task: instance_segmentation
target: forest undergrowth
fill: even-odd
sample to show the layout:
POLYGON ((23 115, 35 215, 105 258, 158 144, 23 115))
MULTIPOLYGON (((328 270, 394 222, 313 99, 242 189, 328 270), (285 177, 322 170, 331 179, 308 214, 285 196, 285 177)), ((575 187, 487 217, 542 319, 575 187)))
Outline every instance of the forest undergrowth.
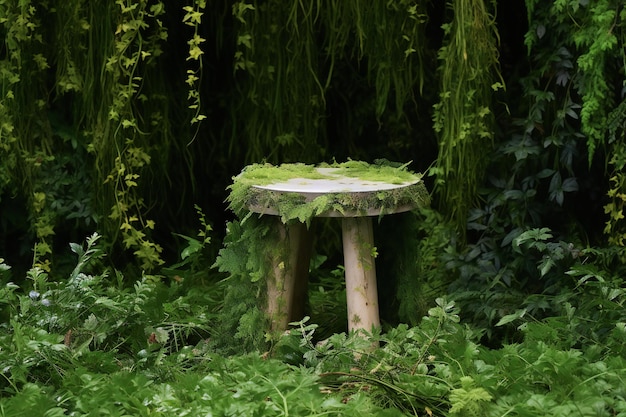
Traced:
POLYGON ((0 416, 158 415, 281 416, 293 415, 470 416, 626 416, 626 358, 622 350, 626 340, 626 291, 619 271, 608 272, 618 253, 583 249, 573 261, 562 256, 567 244, 552 241, 549 230, 533 230, 511 243, 530 257, 534 251, 545 254, 536 265, 541 274, 565 265, 562 277, 572 283, 570 290, 528 299, 527 307, 503 316, 492 330, 464 321, 454 300, 437 297, 417 326, 398 324, 367 335, 338 332, 320 341, 316 334, 325 323, 314 323, 307 317, 276 339, 267 342, 266 349, 225 354, 212 339, 225 282, 210 278, 204 253, 210 239, 203 230, 197 237, 188 237, 179 263, 166 269, 168 275, 146 275, 132 286, 125 285, 120 272, 107 268, 98 233, 88 237, 84 244, 70 244, 77 261, 70 275, 57 280, 37 265, 30 269, 21 287, 13 283, 10 266, 0 262, 2 332, 0 338, 0 416), (499 328, 499 346, 489 346, 484 335, 499 328), (541 310, 553 313, 541 316, 541 310))

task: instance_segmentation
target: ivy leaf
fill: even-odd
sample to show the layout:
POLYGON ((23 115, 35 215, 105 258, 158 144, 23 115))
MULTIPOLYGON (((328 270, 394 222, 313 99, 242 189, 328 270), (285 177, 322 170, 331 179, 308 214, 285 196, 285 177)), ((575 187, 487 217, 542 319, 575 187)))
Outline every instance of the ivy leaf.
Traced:
MULTIPOLYGON (((556 82, 556 84, 562 86, 566 86, 570 78, 570 75, 568 71, 566 71, 562 70, 557 73, 556 82)), ((577 117, 578 116, 574 117, 577 118, 577 117)))
POLYGON ((187 60, 191 59, 195 60, 198 60, 200 56, 204 53, 201 48, 197 47, 199 46, 195 46, 190 48, 189 55, 187 59, 187 60))
POLYGON ((508 233, 503 239, 500 247, 504 247, 508 245, 516 238, 522 233, 522 229, 518 227, 519 228, 515 228, 508 233))
POLYGON ((550 183, 549 190, 549 199, 556 202, 560 206, 562 206, 564 199, 564 194, 562 188, 562 179, 560 173, 556 172, 553 176, 550 183))

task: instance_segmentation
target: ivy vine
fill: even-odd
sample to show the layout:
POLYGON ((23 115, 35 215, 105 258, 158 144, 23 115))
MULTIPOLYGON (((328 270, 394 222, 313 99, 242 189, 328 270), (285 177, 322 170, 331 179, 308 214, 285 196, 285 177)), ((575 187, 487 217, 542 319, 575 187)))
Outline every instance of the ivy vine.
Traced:
POLYGON ((188 94, 189 108, 193 113, 190 123, 196 126, 195 132, 191 141, 195 140, 202 120, 206 119, 206 115, 202 114, 200 92, 200 85, 202 77, 203 67, 202 57, 203 53, 201 46, 206 40, 200 36, 199 32, 204 9, 206 6, 206 0, 194 0, 194 6, 184 6, 185 15, 182 21, 187 25, 193 28, 194 32, 192 38, 188 41, 189 51, 187 61, 197 62, 197 67, 194 69, 187 69, 187 77, 186 82, 189 88, 188 94))
POLYGON ((144 270, 149 270, 164 263, 160 256, 162 247, 149 239, 150 230, 154 229, 155 221, 144 218, 145 205, 137 190, 142 170, 152 159, 138 141, 143 136, 147 135, 135 108, 137 103, 147 99, 141 88, 145 80, 141 71, 142 67, 152 64, 161 52, 160 43, 167 38, 167 33, 159 17, 166 12, 163 3, 159 1, 151 5, 146 1, 116 0, 118 21, 111 54, 107 60, 105 68, 112 80, 112 101, 108 111, 107 118, 110 125, 110 137, 105 137, 93 143, 99 157, 108 156, 113 148, 117 154, 113 159, 114 163, 106 177, 105 183, 112 186, 114 194, 114 201, 109 218, 118 224, 125 248, 132 249, 144 270))
POLYGON ((622 130, 626 119, 626 109, 624 105, 626 54, 619 50, 626 40, 624 26, 626 19, 626 9, 621 1, 603 0, 592 2, 568 0, 558 0, 549 6, 542 7, 535 1, 528 1, 529 16, 536 15, 526 40, 527 45, 531 48, 540 42, 548 29, 559 34, 564 43, 558 51, 557 62, 567 62, 568 66, 560 68, 556 78, 556 84, 571 85, 579 101, 576 105, 571 100, 563 109, 562 114, 580 120, 580 129, 586 144, 588 163, 592 164, 597 151, 601 150, 612 156, 606 159, 611 170, 609 189, 606 194, 610 200, 604 207, 607 217, 604 231, 609 244, 623 246, 626 236, 623 219, 624 204, 623 195, 625 179, 623 174, 625 147, 622 130))

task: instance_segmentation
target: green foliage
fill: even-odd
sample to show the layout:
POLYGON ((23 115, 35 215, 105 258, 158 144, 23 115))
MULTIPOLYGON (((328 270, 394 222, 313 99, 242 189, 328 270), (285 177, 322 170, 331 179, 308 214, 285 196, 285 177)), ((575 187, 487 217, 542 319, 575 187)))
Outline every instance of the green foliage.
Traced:
MULTIPOLYGON (((190 50, 195 51, 200 43, 198 34, 203 2, 195 2, 188 16, 182 17, 180 22, 172 22, 165 18, 166 2, 155 0, 100 2, 72 0, 54 6, 45 1, 28 1, 6 0, 0 6, 0 89, 0 190, 3 195, 16 195, 27 200, 30 219, 29 239, 36 240, 35 263, 49 271, 56 261, 50 258, 58 228, 63 238, 74 238, 98 228, 109 246, 132 252, 141 269, 148 271, 162 265, 162 245, 152 240, 156 221, 147 215, 167 187, 169 150, 188 143, 190 127, 185 124, 174 133, 170 123, 174 121, 169 106, 180 107, 177 96, 169 94, 172 78, 165 76, 170 60, 162 60, 169 32, 165 24, 195 27, 190 42, 198 45, 190 50), (64 234, 72 227, 78 228, 71 237, 64 234)), ((201 56, 193 51, 198 69, 191 69, 194 78, 187 90, 194 122, 202 119, 199 108, 199 86, 202 69, 201 56)), ((183 73, 174 83, 184 85, 183 73)), ((181 158, 190 156, 183 151, 181 158)))
POLYGON ((384 217, 375 225, 374 233, 379 254, 376 258, 377 280, 382 284, 378 286, 379 299, 384 301, 380 306, 382 320, 392 325, 398 323, 406 323, 410 325, 417 325, 426 313, 435 299, 447 295, 448 287, 455 277, 442 260, 442 255, 458 244, 458 240, 454 227, 444 220, 443 215, 432 208, 426 207, 407 213, 384 217))
POLYGON ((228 223, 224 246, 220 251, 214 266, 220 271, 228 274, 223 283, 226 287, 223 307, 220 312, 215 338, 216 345, 228 351, 248 352, 256 350, 263 350, 266 346, 265 331, 268 327, 267 318, 261 310, 263 304, 266 285, 264 277, 268 276, 271 265, 266 261, 272 258, 272 252, 280 250, 280 243, 278 233, 267 218, 259 218, 251 217, 244 227, 237 221, 228 223))
MULTIPOLYGON (((575 53, 576 59, 575 75, 575 86, 582 103, 580 113, 582 133, 586 135, 590 163, 597 147, 606 142, 606 127, 608 114, 613 107, 617 96, 611 93, 611 86, 614 77, 615 65, 623 65, 622 58, 616 52, 622 32, 623 5, 619 1, 603 0, 591 4, 577 1, 562 0, 549 4, 536 5, 529 1, 529 15, 532 23, 526 38, 528 49, 535 48, 540 39, 547 33, 555 39, 557 34, 563 48, 569 49, 568 53, 575 53)), ((569 77, 560 73, 556 83, 566 83, 569 77)))
MULTIPOLYGON (((364 81, 369 88, 374 90, 368 110, 370 118, 378 118, 391 107, 401 116, 405 115, 404 105, 413 98, 414 90, 423 87, 424 73, 426 3, 406 1, 393 2, 375 1, 365 7, 357 2, 344 2, 332 0, 304 3, 297 0, 272 2, 238 1, 233 4, 232 13, 237 24, 234 69, 240 80, 238 84, 239 96, 231 111, 235 114, 246 114, 246 122, 243 127, 235 126, 234 136, 242 138, 247 161, 266 159, 272 162, 288 161, 315 162, 333 155, 326 131, 329 93, 342 88, 340 74, 345 73, 361 78, 360 71, 353 66, 364 66, 367 75, 364 81)), ((231 141, 230 155, 238 155, 238 142, 231 141)), ((360 129, 356 120, 349 128, 360 129)), ((340 91, 342 101, 344 92, 340 91)))
MULTIPOLYGON (((311 343, 315 325, 300 323, 275 347, 275 354, 290 361, 299 357, 301 363, 319 370, 322 380, 330 390, 343 393, 364 392, 388 406, 394 407, 409 415, 503 415, 514 413, 518 415, 560 415, 606 413, 619 413, 623 408, 624 391, 614 387, 620 387, 626 371, 622 350, 612 351, 603 349, 606 344, 585 343, 583 348, 571 348, 563 338, 568 329, 550 321, 530 323, 524 328, 524 340, 518 344, 509 344, 497 349, 488 349, 476 344, 476 334, 459 323, 458 311, 452 303, 440 299, 420 325, 412 328, 402 325, 380 336, 380 349, 372 349, 371 342, 355 335, 335 335, 317 344, 311 343)), ((615 326, 615 340, 623 340, 622 326, 615 326)))
MULTIPOLYGON (((2 204, 0 283, 0 416, 35 415, 483 415, 618 416, 626 414, 624 341, 626 336, 623 209, 625 200, 624 4, 617 0, 528 0, 527 61, 517 55, 507 58, 513 34, 500 16, 517 2, 450 1, 441 45, 436 34, 445 5, 420 1, 247 1, 223 2, 187 1, 183 5, 169 0, 66 1, 0 0, 0 196, 2 204), (210 270, 210 224, 221 224, 223 192, 232 174, 250 162, 317 162, 335 155, 369 160, 386 155, 390 146, 427 167, 438 147, 439 159, 433 170, 442 211, 422 210, 417 223, 379 224, 400 260, 383 270, 398 291, 383 299, 393 318, 408 323, 365 337, 341 332, 345 305, 340 266, 321 276, 312 289, 313 321, 296 323, 284 335, 265 335, 266 319, 258 306, 264 294, 267 260, 283 250, 271 226, 255 216, 231 224, 216 265, 226 279, 210 270), (176 230, 192 203, 202 198, 219 216, 203 217, 198 235, 178 234, 180 260, 161 271, 165 276, 129 275, 103 266, 112 262, 128 266, 116 247, 129 251, 141 269, 156 271, 167 257, 162 230, 176 230), (70 244, 76 263, 58 276, 59 240, 84 233, 90 235, 85 245, 70 244), (591 204, 605 205, 607 247, 594 232, 595 212, 579 212, 591 204), (34 246, 32 267, 25 274, 12 262, 13 248, 34 246), (451 280, 449 300, 428 301, 441 293, 451 280), (20 213, 28 227, 15 226, 13 213, 20 213), (438 50, 440 72, 430 67, 438 50), (606 193, 608 201, 593 200, 593 193, 606 193), (493 94, 507 112, 498 115, 493 94), (506 76, 507 92, 497 74, 500 68, 506 76), (440 143, 431 142, 433 128, 439 133, 440 143), (466 246, 452 230, 466 233, 466 246), (427 114, 436 100, 433 123, 427 114)), ((304 220, 343 201, 322 199, 298 211, 287 208, 285 219, 304 220)))
POLYGON ((494 134, 494 119, 492 109, 492 95, 504 86, 498 81, 497 69, 498 63, 497 46, 498 36, 493 18, 486 0, 457 0, 448 3, 453 16, 452 21, 443 25, 446 41, 439 51, 441 86, 439 101, 434 107, 433 126, 439 137, 439 154, 436 166, 430 170, 436 177, 436 184, 440 198, 439 207, 456 226, 463 236, 469 208, 476 200, 478 187, 483 178, 487 162, 488 149, 492 146, 494 134))
POLYGON ((452 225, 445 222, 441 214, 430 208, 418 209, 418 216, 405 220, 409 223, 403 226, 400 233, 404 237, 396 240, 403 243, 403 247, 390 250, 394 254, 393 269, 396 273, 398 285, 397 292, 399 321, 417 326, 420 317, 424 316, 433 300, 448 293, 446 288, 451 283, 453 276, 441 260, 442 254, 456 243, 456 235, 452 225))
POLYGON ((0 68, 0 152, 2 162, 0 170, 0 183, 2 187, 9 186, 12 191, 24 188, 32 220, 30 232, 34 234, 37 240, 35 248, 35 262, 41 267, 49 269, 54 220, 50 211, 46 209, 44 188, 34 180, 43 164, 54 159, 51 155, 51 137, 49 123, 45 116, 46 70, 50 67, 46 53, 40 12, 49 10, 47 5, 34 4, 30 1, 23 2, 9 1, 0 5, 0 21, 2 38, 0 68))
POLYGON ((568 95, 569 102, 560 110, 569 116, 580 120, 580 133, 575 134, 582 138, 582 133, 586 142, 588 161, 590 166, 598 150, 607 150, 606 162, 610 167, 610 186, 608 192, 609 201, 604 208, 607 215, 605 232, 611 244, 623 245, 622 216, 622 159, 624 143, 622 128, 626 115, 623 103, 623 89, 615 87, 623 83, 624 56, 622 47, 625 39, 624 20, 626 13, 623 4, 618 1, 605 0, 591 3, 572 1, 557 1, 552 4, 528 2, 531 26, 525 40, 530 51, 540 50, 548 42, 552 42, 553 51, 549 52, 555 61, 560 63, 555 82, 575 91, 568 95))
POLYGON ((78 257, 76 267, 67 280, 55 283, 43 269, 34 266, 28 273, 29 286, 22 291, 13 283, 4 283, 2 313, 4 333, 1 340, 0 360, 3 364, 2 392, 15 394, 30 384, 57 384, 77 367, 89 372, 106 372, 119 370, 124 367, 139 369, 162 363, 166 354, 179 351, 190 340, 201 338, 207 334, 209 317, 204 308, 208 300, 189 292, 184 299, 181 286, 175 282, 169 287, 163 286, 156 277, 146 276, 131 288, 121 287, 123 277, 117 272, 118 287, 111 285, 106 271, 95 275, 89 272, 101 268, 100 261, 104 255, 98 245, 99 235, 95 234, 87 239, 86 247, 71 243, 71 249, 78 257))
POLYGON ((201 208, 196 205, 195 207, 201 227, 198 231, 196 238, 175 233, 174 235, 181 238, 187 243, 182 250, 180 254, 181 261, 162 269, 162 272, 176 280, 190 281, 194 284, 204 283, 208 278, 209 272, 207 268, 213 261, 208 252, 209 247, 213 230, 201 208))
POLYGON ((484 388, 475 388, 475 382, 471 376, 460 377, 461 387, 451 391, 450 398, 452 405, 450 409, 450 415, 477 416, 483 415, 485 407, 483 403, 492 400, 493 398, 484 388))
MULTIPOLYGON (((581 130, 581 112, 584 105, 581 84, 584 75, 578 67, 578 58, 586 52, 572 44, 571 35, 580 28, 571 20, 572 14, 555 12, 556 3, 529 4, 529 30, 526 36, 526 44, 530 49, 528 74, 521 78, 520 89, 511 91, 512 97, 522 95, 526 99, 515 102, 517 107, 511 107, 512 121, 501 123, 505 139, 497 145, 488 169, 490 174, 480 192, 483 202, 470 209, 467 224, 470 241, 467 247, 449 248, 443 257, 448 266, 459 275, 452 287, 452 297, 461 305, 464 312, 474 317, 482 328, 487 329, 487 336, 496 339, 514 337, 508 326, 492 327, 506 317, 505 321, 524 311, 525 304, 539 317, 559 309, 558 302, 552 297, 570 287, 571 281, 562 277, 586 242, 599 238, 590 219, 600 214, 591 212, 578 215, 577 206, 593 207, 597 186, 591 185, 597 178, 588 163, 588 142, 581 130), (573 200, 578 193, 582 201, 573 200), (526 243, 520 247, 515 242, 526 243)), ((619 217, 619 206, 617 198, 609 211, 619 217)), ((618 136, 619 116, 616 112, 612 130, 618 136)), ((575 13, 585 13, 586 6, 581 4, 575 13)))
POLYGON ((609 161, 611 167, 610 185, 607 195, 610 200, 604 207, 605 213, 608 217, 605 224, 604 232, 607 236, 610 244, 621 246, 625 245, 626 234, 623 230, 624 226, 624 212, 626 201, 626 178, 623 171, 626 167, 626 136, 624 127, 626 124, 626 102, 623 101, 620 105, 611 112, 609 116, 609 145, 612 151, 612 155, 609 161))
POLYGON ((200 127, 199 125, 202 120, 206 119, 206 115, 202 114, 200 93, 199 88, 202 79, 203 67, 203 61, 201 58, 203 52, 200 45, 207 40, 200 36, 199 32, 204 9, 206 6, 206 0, 194 0, 194 6, 184 6, 185 15, 182 21, 187 25, 193 27, 194 31, 193 37, 188 41, 189 49, 189 53, 187 60, 196 61, 198 66, 196 69, 188 69, 186 82, 189 88, 188 98, 189 102, 189 109, 193 111, 193 116, 189 122, 193 125, 197 125, 196 130, 192 142, 196 137, 200 127))
POLYGON ((145 81, 145 74, 162 52, 160 44, 168 37, 161 20, 165 11, 162 1, 150 6, 147 1, 133 2, 118 0, 116 4, 117 29, 111 45, 113 53, 108 57, 104 68, 111 89, 105 93, 110 97, 111 103, 106 115, 106 130, 103 137, 95 137, 90 146, 97 156, 96 160, 99 171, 109 170, 104 181, 110 188, 112 195, 105 196, 107 202, 114 202, 108 217, 113 221, 112 225, 119 229, 125 249, 132 249, 143 270, 149 271, 164 263, 160 256, 162 249, 160 245, 151 241, 149 235, 155 224, 153 220, 144 219, 145 204, 138 190, 141 172, 151 161, 151 157, 142 145, 142 137, 146 135, 144 124, 136 109, 136 101, 148 99, 142 90, 145 81))
POLYGON ((328 270, 322 266, 327 260, 327 256, 321 255, 317 255, 312 258, 309 278, 308 297, 311 322, 319 324, 315 331, 317 338, 322 339, 327 338, 336 333, 347 332, 347 311, 345 281, 345 268, 341 265, 328 270))
POLYGON ((149 271, 164 263, 160 256, 163 248, 150 240, 148 234, 155 226, 155 222, 149 219, 145 220, 139 215, 145 207, 142 198, 138 196, 137 189, 139 177, 135 170, 140 169, 150 162, 150 157, 140 148, 133 146, 130 140, 124 150, 124 159, 121 155, 115 158, 115 166, 104 183, 112 182, 116 191, 116 203, 111 209, 111 213, 108 217, 119 225, 125 249, 134 249, 134 254, 140 262, 143 270, 149 271))
MULTIPOLYGON (((480 333, 462 323, 457 305, 440 297, 417 326, 400 325, 380 334, 336 333, 321 341, 316 340, 317 325, 303 319, 282 335, 265 355, 257 352, 227 356, 205 337, 216 337, 193 294, 182 292, 177 283, 168 288, 150 276, 130 289, 106 284, 106 274, 95 275, 103 255, 98 245, 99 234, 88 237, 86 245, 70 244, 79 259, 67 282, 52 282, 46 272, 36 267, 27 273, 32 290, 7 283, 0 290, 3 322, 0 340, 1 381, 0 415, 131 415, 322 415, 355 416, 366 415, 495 416, 508 415, 618 415, 626 411, 626 392, 621 388, 626 377, 626 360, 623 356, 626 317, 624 313, 625 293, 621 271, 609 272, 621 255, 610 251, 584 251, 586 261, 572 267, 568 273, 578 280, 562 311, 549 318, 523 321, 521 342, 492 349, 479 345, 480 333)), ((522 234, 515 244, 520 250, 554 251, 549 230, 535 229, 522 234)))
POLYGON ((458 268, 459 276, 451 286, 452 293, 467 310, 468 317, 480 328, 484 328, 486 338, 506 341, 515 338, 515 331, 508 324, 530 312, 530 316, 542 317, 561 311, 563 299, 558 297, 558 292, 566 293, 570 283, 563 279, 565 273, 574 264, 579 261, 580 250, 574 244, 560 241, 553 241, 551 231, 546 228, 528 230, 524 232, 517 231, 504 238, 512 240, 494 247, 494 240, 487 237, 469 247, 467 252, 458 255, 452 248, 442 257, 449 268, 458 268))

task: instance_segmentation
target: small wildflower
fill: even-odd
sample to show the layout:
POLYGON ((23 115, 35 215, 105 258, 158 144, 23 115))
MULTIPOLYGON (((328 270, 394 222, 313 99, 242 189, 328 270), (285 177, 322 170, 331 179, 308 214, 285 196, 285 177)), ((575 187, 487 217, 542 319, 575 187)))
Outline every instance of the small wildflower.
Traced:
POLYGON ((40 295, 40 293, 34 290, 31 290, 29 293, 29 297, 32 299, 37 299, 40 295))
POLYGON ((48 307, 52 304, 50 300, 48 299, 42 299, 40 303, 46 307, 48 307))

